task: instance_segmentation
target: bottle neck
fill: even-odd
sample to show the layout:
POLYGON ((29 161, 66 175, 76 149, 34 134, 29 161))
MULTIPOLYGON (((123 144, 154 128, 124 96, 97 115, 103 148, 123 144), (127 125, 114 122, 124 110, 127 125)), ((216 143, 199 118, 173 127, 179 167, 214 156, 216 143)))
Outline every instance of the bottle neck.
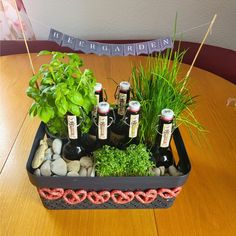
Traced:
POLYGON ((119 93, 118 99, 121 100, 121 99, 125 99, 126 100, 125 103, 128 103, 130 99, 130 90, 120 90, 119 93))
POLYGON ((95 95, 97 99, 97 105, 100 101, 101 103, 104 99, 103 98, 103 91, 102 90, 100 91, 95 91, 95 95))

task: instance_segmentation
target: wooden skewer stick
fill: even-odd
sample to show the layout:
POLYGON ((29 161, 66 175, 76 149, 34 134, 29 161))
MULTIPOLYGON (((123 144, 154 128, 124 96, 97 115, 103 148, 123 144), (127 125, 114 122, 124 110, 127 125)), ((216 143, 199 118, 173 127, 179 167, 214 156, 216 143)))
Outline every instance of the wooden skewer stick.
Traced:
MULTIPOLYGON (((33 75, 35 75, 35 71, 31 56, 30 54, 28 45, 24 31, 21 19, 17 6, 16 0, 14 0, 15 6, 15 7, 17 14, 21 29, 23 36, 24 41, 26 48, 28 56, 30 63, 31 68, 33 73, 33 75)), ((39 88, 38 82, 36 80, 36 87, 39 88)))
MULTIPOLYGON (((201 43, 195 56, 189 69, 185 77, 187 79, 189 76, 196 60, 204 43, 205 43, 205 41, 209 33, 210 32, 211 32, 212 27, 216 19, 217 15, 218 14, 215 14, 211 22, 205 35, 201 43)), ((186 81, 186 79, 181 90, 182 91, 185 85, 186 81)))

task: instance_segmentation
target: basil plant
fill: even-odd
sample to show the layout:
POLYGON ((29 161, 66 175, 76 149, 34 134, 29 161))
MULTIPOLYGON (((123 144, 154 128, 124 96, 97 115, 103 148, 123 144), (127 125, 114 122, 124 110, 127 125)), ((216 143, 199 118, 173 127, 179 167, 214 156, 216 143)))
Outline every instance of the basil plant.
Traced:
POLYGON ((31 79, 27 91, 27 95, 34 100, 34 102, 29 111, 30 116, 34 117, 37 116, 46 124, 48 129, 51 134, 65 137, 67 134, 67 128, 65 120, 66 113, 70 113, 83 119, 81 126, 83 133, 86 133, 89 129, 91 125, 91 121, 89 114, 93 108, 96 102, 94 91, 94 88, 96 81, 92 71, 88 69, 81 70, 83 62, 77 53, 65 53, 57 52, 41 51, 38 55, 51 55, 50 63, 41 65, 39 71, 31 79), (36 81, 40 82, 38 87, 36 81))

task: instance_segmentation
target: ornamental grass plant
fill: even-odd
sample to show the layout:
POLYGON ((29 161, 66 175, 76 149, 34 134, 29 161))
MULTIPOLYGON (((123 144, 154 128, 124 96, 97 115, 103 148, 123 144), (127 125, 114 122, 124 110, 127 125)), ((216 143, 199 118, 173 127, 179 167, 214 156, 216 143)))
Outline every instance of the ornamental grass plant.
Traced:
POLYGON ((157 54, 153 57, 149 57, 146 66, 141 65, 133 67, 131 81, 133 88, 133 97, 141 103, 142 112, 139 131, 140 141, 144 143, 150 148, 154 146, 157 132, 160 114, 162 109, 166 108, 173 109, 175 116, 175 125, 179 126, 179 125, 183 124, 191 129, 193 127, 199 130, 204 130, 200 123, 196 119, 193 113, 193 109, 196 97, 192 96, 188 87, 189 76, 185 76, 183 79, 179 78, 179 73, 182 61, 186 51, 179 52, 180 44, 178 50, 174 52, 173 49, 167 49, 165 53, 161 53, 157 54))

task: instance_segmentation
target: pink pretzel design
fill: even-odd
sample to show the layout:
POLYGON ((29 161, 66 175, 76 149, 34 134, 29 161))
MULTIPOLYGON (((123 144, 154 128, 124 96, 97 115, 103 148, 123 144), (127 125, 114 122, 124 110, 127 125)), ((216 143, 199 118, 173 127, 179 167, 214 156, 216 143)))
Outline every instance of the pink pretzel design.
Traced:
POLYGON ((162 198, 167 199, 175 197, 177 197, 180 192, 182 189, 182 187, 177 187, 173 189, 167 189, 163 188, 158 190, 157 193, 157 194, 161 196, 162 198))
POLYGON ((79 190, 75 191, 71 190, 66 190, 64 193, 63 198, 65 202, 71 205, 79 204, 80 203, 86 199, 87 195, 87 191, 83 190, 79 190))
POLYGON ((62 188, 57 188, 53 189, 47 188, 40 188, 42 189, 38 189, 39 195, 45 199, 50 200, 56 200, 62 197, 64 193, 64 189, 62 188))
POLYGON ((114 190, 110 192, 108 191, 102 191, 98 192, 94 191, 88 192, 84 190, 69 190, 71 189, 65 190, 61 188, 49 189, 51 188, 44 188, 38 189, 39 195, 45 199, 50 200, 55 200, 59 199, 63 197, 64 201, 69 204, 73 205, 78 204, 82 202, 87 198, 90 202, 97 205, 105 203, 111 198, 114 203, 121 204, 125 204, 131 202, 134 198, 138 201, 143 204, 148 204, 152 203, 156 199, 158 195, 164 199, 168 199, 177 197, 183 187, 177 187, 172 189, 162 188, 157 190, 153 189, 147 190, 146 192, 142 191, 134 191, 136 192, 128 191, 124 192, 120 190, 114 190))
POLYGON ((135 198, 141 203, 145 204, 149 204, 153 202, 157 197, 157 191, 153 189, 151 189, 145 192, 141 191, 136 191, 135 194, 135 198))
POLYGON ((134 193, 130 191, 123 192, 119 190, 113 190, 111 193, 111 197, 114 202, 118 204, 125 204, 131 202, 134 198, 134 193))
POLYGON ((108 191, 102 191, 98 193, 94 191, 90 192, 89 192, 87 196, 88 200, 92 203, 97 205, 102 204, 106 202, 110 199, 110 192, 108 191))

